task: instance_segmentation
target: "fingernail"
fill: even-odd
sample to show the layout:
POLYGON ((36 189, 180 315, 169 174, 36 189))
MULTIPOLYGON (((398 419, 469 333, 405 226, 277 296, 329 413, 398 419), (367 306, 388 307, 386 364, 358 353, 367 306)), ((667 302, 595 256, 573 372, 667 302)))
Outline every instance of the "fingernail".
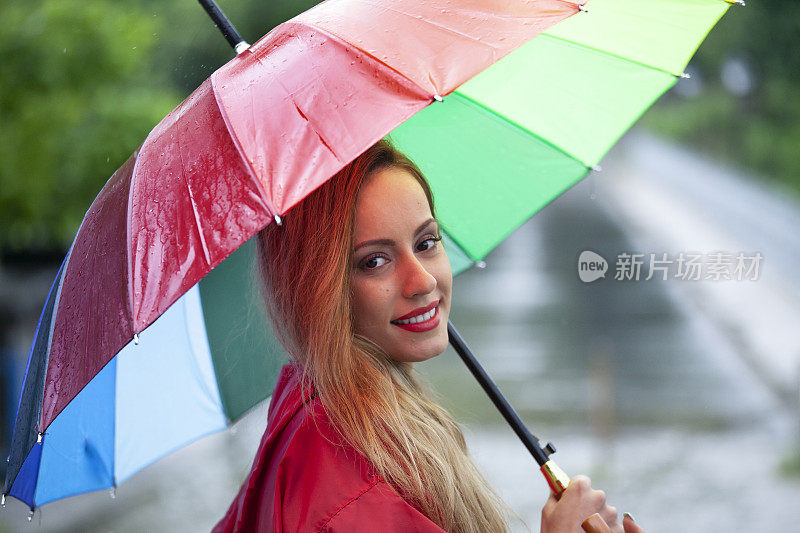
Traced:
POLYGON ((629 513, 625 512, 624 514, 623 512, 623 520, 626 517, 630 518, 632 521, 636 522, 636 521, 633 516, 629 513))

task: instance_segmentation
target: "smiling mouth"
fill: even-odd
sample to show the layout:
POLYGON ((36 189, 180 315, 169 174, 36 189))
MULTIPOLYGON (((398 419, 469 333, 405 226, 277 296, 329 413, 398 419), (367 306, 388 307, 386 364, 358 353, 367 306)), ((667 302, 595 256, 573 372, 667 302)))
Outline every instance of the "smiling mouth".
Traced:
POLYGON ((392 324, 409 332, 418 333, 426 332, 434 329, 439 326, 440 320, 439 306, 438 301, 436 306, 422 314, 407 319, 399 320, 395 320, 391 321, 392 324))
POLYGON ((394 324, 399 325, 403 325, 419 323, 428 321, 437 313, 438 305, 430 310, 420 315, 404 320, 395 320, 391 322, 394 324))

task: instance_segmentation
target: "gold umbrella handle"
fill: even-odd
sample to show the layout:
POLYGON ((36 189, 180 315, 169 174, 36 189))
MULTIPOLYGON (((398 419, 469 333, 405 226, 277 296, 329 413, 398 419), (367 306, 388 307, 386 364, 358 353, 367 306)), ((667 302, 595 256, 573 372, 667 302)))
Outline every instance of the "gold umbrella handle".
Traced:
MULTIPOLYGON (((558 499, 562 494, 569 484, 570 480, 569 476, 552 460, 548 460, 540 469, 547 481, 555 498, 558 499)), ((609 527, 599 514, 595 513, 587 518, 582 524, 582 529, 587 533, 612 533, 609 527)))

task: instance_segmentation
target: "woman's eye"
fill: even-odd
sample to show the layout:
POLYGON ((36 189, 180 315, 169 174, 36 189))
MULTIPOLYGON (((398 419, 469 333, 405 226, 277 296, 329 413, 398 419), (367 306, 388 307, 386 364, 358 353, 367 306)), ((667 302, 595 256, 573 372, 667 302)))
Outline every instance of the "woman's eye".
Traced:
POLYGON ((361 268, 365 270, 371 270, 379 267, 384 265, 386 261, 386 258, 381 256, 373 256, 367 258, 361 262, 361 268))
POLYGON ((441 237, 428 237, 422 241, 418 246, 418 251, 426 251, 436 246, 436 243, 441 240, 441 237))

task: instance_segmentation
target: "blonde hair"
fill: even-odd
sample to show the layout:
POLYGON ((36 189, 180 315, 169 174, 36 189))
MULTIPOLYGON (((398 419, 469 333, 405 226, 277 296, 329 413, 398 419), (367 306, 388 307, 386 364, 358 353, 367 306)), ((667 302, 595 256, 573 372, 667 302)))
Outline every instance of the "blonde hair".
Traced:
POLYGON ((434 214, 432 194, 429 185, 417 167, 386 140, 376 143, 285 215, 282 226, 270 225, 259 234, 259 258, 269 312, 279 338, 302 371, 302 382, 312 384, 330 420, 344 441, 365 457, 378 473, 405 499, 443 529, 458 532, 494 532, 508 530, 503 503, 486 482, 470 459, 462 432, 450 414, 435 401, 415 377, 412 365, 395 361, 370 340, 353 333, 350 298, 355 207, 360 187, 369 174, 385 167, 405 168, 421 184, 434 214))

